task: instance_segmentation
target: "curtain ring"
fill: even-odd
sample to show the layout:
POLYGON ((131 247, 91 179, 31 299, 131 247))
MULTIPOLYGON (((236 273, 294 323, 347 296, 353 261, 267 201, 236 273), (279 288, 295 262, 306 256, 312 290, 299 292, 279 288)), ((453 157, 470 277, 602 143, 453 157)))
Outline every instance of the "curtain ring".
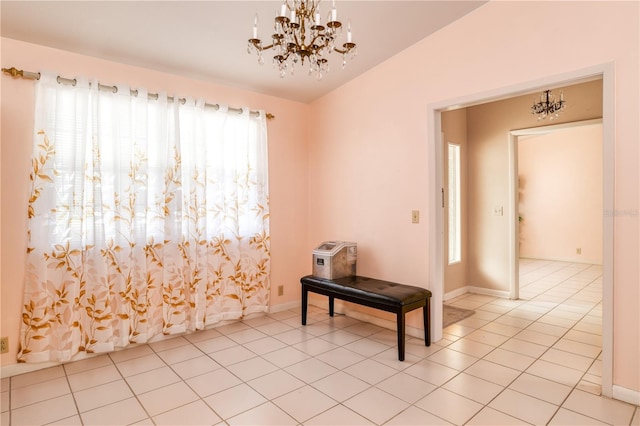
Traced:
POLYGON ((58 84, 63 84, 63 80, 65 80, 72 83, 70 84, 75 87, 77 83, 77 79, 75 78, 71 80, 72 79, 66 79, 60 76, 57 76, 56 80, 58 84))

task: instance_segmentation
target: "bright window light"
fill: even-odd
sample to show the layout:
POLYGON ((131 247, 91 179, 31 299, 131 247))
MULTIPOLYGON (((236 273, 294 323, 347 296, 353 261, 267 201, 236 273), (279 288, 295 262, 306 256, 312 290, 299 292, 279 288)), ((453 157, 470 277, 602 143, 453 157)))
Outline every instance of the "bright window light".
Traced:
POLYGON ((460 145, 449 143, 448 146, 448 263, 451 264, 461 261, 461 189, 460 183, 461 179, 460 160, 460 145))

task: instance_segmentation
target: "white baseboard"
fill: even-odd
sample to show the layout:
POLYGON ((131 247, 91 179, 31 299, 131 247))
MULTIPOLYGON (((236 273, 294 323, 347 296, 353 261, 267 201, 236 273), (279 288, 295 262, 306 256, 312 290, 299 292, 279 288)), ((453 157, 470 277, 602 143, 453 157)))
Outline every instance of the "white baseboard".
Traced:
POLYGON ((617 385, 613 385, 613 392, 612 394, 613 398, 621 401, 636 405, 640 405, 640 391, 628 389, 617 385))
MULTIPOLYGON (((396 321, 388 320, 355 310, 350 308, 340 300, 335 300, 334 312, 352 318, 367 322, 395 332, 397 329, 397 325, 396 321)), ((424 339, 425 335, 423 329, 405 325, 405 333, 415 338, 424 339)), ((309 300, 309 304, 324 309, 328 309, 326 301, 313 300, 313 301, 309 300)))
POLYGON ((443 299, 443 301, 447 301, 453 299, 462 295, 469 292, 468 290, 468 286, 465 286, 451 291, 444 294, 443 299))
POLYGON ((301 302, 299 299, 298 301, 294 301, 280 304, 271 306, 269 308, 269 313, 275 313, 291 309, 299 308, 301 306, 301 302))
POLYGON ((502 290, 490 289, 481 287, 469 286, 468 288, 470 293, 490 296, 508 299, 510 298, 510 293, 507 289, 506 291, 502 290))
POLYGON ((520 256, 521 259, 548 261, 558 262, 571 263, 587 264, 596 265, 601 265, 603 264, 602 260, 589 259, 579 258, 564 258, 542 257, 524 256, 520 256))
POLYGON ((462 295, 466 293, 471 293, 484 295, 508 299, 510 298, 510 292, 506 291, 473 286, 467 286, 460 288, 444 294, 443 301, 447 301, 462 295))
MULTIPOLYGON (((396 332, 397 328, 397 324, 395 321, 391 321, 387 320, 354 310, 350 309, 343 309, 343 314, 349 317, 353 318, 379 326, 396 332)), ((409 335, 420 339, 424 339, 425 334, 423 329, 416 328, 411 326, 405 325, 405 333, 409 335)))
POLYGON ((53 362, 45 362, 43 363, 36 363, 32 364, 22 363, 18 363, 7 365, 1 367, 1 377, 5 378, 27 373, 47 368, 56 366, 61 365, 61 363, 53 362))

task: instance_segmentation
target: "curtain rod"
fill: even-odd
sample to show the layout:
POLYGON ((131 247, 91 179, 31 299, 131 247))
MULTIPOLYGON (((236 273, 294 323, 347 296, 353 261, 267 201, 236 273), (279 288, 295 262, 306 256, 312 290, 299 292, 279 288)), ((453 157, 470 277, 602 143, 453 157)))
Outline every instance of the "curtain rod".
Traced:
MULTIPOLYGON (((41 75, 39 72, 32 72, 23 70, 19 70, 14 67, 9 68, 2 68, 2 72, 10 75, 13 77, 19 77, 27 79, 32 79, 39 80, 41 75)), ((58 76, 57 79, 58 83, 74 85, 77 83, 76 79, 71 79, 58 76)), ((117 93, 117 86, 113 86, 98 84, 99 90, 108 91, 112 91, 113 93, 117 93)), ((240 113, 242 113, 243 109, 234 107, 228 107, 228 110, 240 113)), ((148 96, 151 99, 158 100, 158 93, 149 93, 148 96)), ((219 104, 211 104, 205 103, 205 106, 219 109, 219 104)), ((266 118, 270 120, 276 118, 272 113, 266 113, 266 118)), ((138 90, 130 89, 131 95, 136 96, 138 95, 138 90)), ((186 98, 179 98, 178 101, 183 104, 186 102, 186 98)), ((253 115, 259 115, 259 111, 249 111, 253 115)), ((168 101, 173 102, 175 98, 171 97, 167 97, 168 101)))

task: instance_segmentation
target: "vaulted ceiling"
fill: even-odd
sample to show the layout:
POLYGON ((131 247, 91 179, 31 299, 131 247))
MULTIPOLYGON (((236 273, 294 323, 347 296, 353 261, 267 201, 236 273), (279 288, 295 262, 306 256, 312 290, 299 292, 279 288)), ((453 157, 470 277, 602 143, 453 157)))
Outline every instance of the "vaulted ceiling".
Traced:
POLYGON ((281 78, 270 62, 271 56, 265 50, 265 64, 260 67, 255 54, 247 55, 247 41, 250 36, 255 15, 259 16, 259 33, 264 40, 272 31, 273 17, 281 2, 277 0, 247 1, 0 1, 1 36, 79 53, 86 55, 232 86, 305 103, 315 100, 447 25, 486 3, 480 0, 464 1, 395 1, 336 1, 339 20, 351 20, 353 39, 357 44, 358 55, 342 70, 340 54, 330 54, 330 72, 320 81, 308 75, 306 69, 298 68, 295 74, 281 78))

